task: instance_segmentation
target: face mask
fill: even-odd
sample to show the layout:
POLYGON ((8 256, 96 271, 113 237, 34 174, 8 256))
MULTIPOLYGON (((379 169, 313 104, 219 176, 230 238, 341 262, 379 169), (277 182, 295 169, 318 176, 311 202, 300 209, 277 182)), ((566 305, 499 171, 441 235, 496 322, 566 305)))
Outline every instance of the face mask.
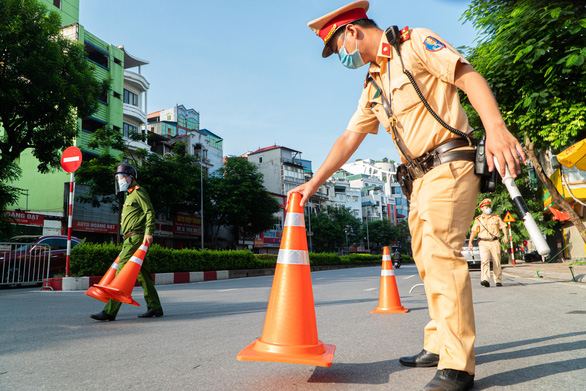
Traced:
POLYGON ((490 208, 484 208, 483 211, 485 214, 490 214, 492 211, 492 209, 490 208))
POLYGON ((357 69, 365 64, 357 48, 357 40, 356 43, 356 49, 350 54, 348 54, 345 47, 345 43, 346 35, 344 37, 344 42, 338 53, 341 63, 346 67, 350 69, 357 69))
POLYGON ((117 185, 118 192, 125 192, 128 190, 129 186, 129 184, 126 178, 126 175, 117 175, 116 178, 118 186, 117 185))

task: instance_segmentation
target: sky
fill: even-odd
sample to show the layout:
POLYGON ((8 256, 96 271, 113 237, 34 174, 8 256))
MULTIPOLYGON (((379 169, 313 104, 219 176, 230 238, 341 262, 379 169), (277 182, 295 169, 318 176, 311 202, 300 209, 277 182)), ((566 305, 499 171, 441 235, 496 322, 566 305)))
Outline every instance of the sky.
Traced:
MULTIPOLYGON (((301 157, 312 162, 314 172, 321 166, 334 142, 344 130, 356 108, 368 66, 355 70, 346 69, 335 54, 325 60, 321 56, 323 41, 306 26, 308 22, 352 2, 347 0, 249 0, 206 0, 80 0, 80 24, 93 34, 113 45, 123 45, 130 54, 150 62, 140 70, 150 84, 147 109, 149 113, 181 104, 200 112, 200 127, 207 129, 224 139, 224 155, 238 155, 276 144, 302 152, 301 157)), ((471 0, 371 0, 368 15, 383 29, 391 25, 430 28, 455 47, 474 45, 475 31, 469 22, 463 24, 461 17, 471 0)), ((378 135, 368 135, 349 161, 365 158, 399 160, 399 156, 390 136, 380 126, 378 135)))

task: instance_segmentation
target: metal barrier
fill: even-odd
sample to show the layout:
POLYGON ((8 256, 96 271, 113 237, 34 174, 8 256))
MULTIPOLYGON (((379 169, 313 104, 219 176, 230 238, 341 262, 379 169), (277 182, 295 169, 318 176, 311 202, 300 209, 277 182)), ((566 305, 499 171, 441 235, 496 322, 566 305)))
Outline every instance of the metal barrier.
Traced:
POLYGON ((51 254, 51 247, 46 244, 20 243, 11 242, 0 243, 0 285, 6 285, 16 287, 26 283, 43 283, 43 279, 49 277, 51 254))

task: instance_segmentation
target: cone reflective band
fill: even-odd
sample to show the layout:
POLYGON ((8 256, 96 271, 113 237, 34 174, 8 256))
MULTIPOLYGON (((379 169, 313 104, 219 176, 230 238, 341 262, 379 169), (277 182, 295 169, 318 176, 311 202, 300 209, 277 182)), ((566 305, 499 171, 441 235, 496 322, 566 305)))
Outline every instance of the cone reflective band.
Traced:
POLYGON ((405 313, 409 311, 409 309, 405 309, 401 304, 400 298, 396 282, 396 280, 389 249, 388 247, 384 247, 383 250, 380 288, 379 297, 379 303, 376 309, 371 311, 371 313, 405 313))
POLYGON ((99 284, 95 286, 101 289, 113 300, 137 306, 140 306, 131 296, 132 291, 148 249, 149 245, 145 241, 139 248, 138 248, 130 259, 116 275, 109 285, 103 285, 99 284))
POLYGON ((110 296, 100 288, 95 285, 105 286, 111 283, 111 282, 115 277, 117 271, 121 253, 120 253, 114 262, 102 278, 98 284, 95 284, 84 293, 89 296, 104 302, 108 302, 110 300, 110 296))
MULTIPOLYGON (((548 255, 551 251, 549 247, 527 207, 522 197, 508 168, 509 167, 505 167, 505 175, 502 179, 514 203, 519 214, 522 218, 526 229, 537 250, 540 255, 548 255)), ((495 156, 494 161, 497 170, 500 171, 498 162, 495 156)))
POLYGON ((245 348, 236 356, 239 361, 262 361, 292 363, 328 367, 332 365, 335 346, 323 344, 318 338, 308 253, 303 211, 303 207, 299 205, 301 198, 301 193, 293 193, 288 202, 284 228, 263 330, 262 336, 245 348))

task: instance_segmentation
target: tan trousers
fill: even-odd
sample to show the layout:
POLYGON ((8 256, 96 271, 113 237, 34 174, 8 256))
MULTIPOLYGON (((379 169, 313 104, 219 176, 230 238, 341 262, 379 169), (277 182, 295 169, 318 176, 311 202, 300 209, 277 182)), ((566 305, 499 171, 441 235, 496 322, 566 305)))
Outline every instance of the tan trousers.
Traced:
POLYGON ((456 161, 440 165, 413 183, 413 191, 410 202, 409 223, 412 240, 413 255, 421 278, 425 287, 431 321, 426 326, 424 332, 424 349, 440 356, 438 369, 450 369, 461 370, 473 374, 475 370, 474 344, 475 340, 475 326, 471 283, 467 262, 460 252, 473 218, 479 187, 479 178, 474 173, 474 166, 472 162, 456 161))
POLYGON ((492 255, 493 265, 493 276, 495 283, 502 283, 501 254, 501 247, 500 240, 488 241, 481 240, 479 243, 479 249, 481 260, 481 280, 490 282, 490 260, 492 255))

